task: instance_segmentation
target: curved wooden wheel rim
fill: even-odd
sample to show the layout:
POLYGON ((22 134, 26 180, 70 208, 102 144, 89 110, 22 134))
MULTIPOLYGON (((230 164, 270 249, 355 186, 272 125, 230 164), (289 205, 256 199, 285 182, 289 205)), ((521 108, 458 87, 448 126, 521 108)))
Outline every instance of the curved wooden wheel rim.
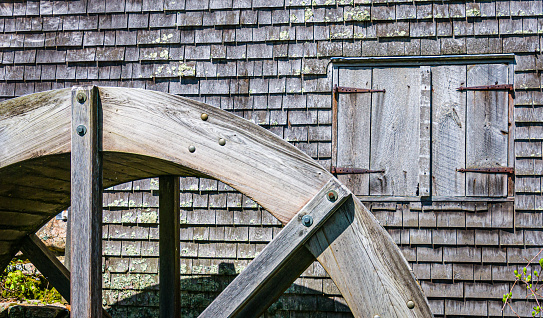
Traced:
MULTIPOLYGON (((268 131, 239 117, 205 104, 165 93, 125 88, 99 87, 99 93, 101 102, 104 168, 104 187, 148 177, 163 175, 198 176, 217 179, 235 188, 257 202, 286 225, 331 182, 338 182, 333 176, 305 154, 268 131), (202 120, 202 114, 207 114, 207 120, 202 120), (218 143, 222 137, 227 144, 218 143)), ((0 104, 0 245, 0 264, 3 268, 19 248, 21 239, 34 232, 57 213, 69 205, 70 199, 71 93, 69 88, 15 98, 0 104)), ((378 314, 384 317, 431 317, 428 304, 413 276, 405 259, 386 232, 356 198, 348 193, 349 200, 325 224, 332 224, 319 229, 305 246, 323 265, 338 286, 356 316, 365 317, 378 314), (405 303, 411 299, 418 305, 413 309, 408 309, 405 303)))

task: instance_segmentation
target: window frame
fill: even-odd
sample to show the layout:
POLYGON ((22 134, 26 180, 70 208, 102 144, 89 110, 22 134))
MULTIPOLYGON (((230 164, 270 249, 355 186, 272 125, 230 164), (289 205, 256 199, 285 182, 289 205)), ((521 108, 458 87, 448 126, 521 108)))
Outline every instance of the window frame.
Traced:
MULTIPOLYGON (((489 54, 487 55, 453 55, 431 56, 385 57, 338 57, 332 58, 332 81, 331 85, 332 123, 332 140, 331 169, 337 165, 338 159, 338 104, 339 96, 334 87, 340 83, 339 74, 342 67, 356 68, 395 67, 429 67, 447 65, 501 64, 507 64, 508 72, 508 83, 514 86, 514 76, 515 54, 489 54)), ((434 196, 430 181, 429 196, 391 196, 357 195, 362 201, 400 201, 404 202, 421 201, 440 202, 461 201, 476 202, 480 201, 491 202, 499 202, 514 201, 514 174, 507 174, 507 195, 503 197, 475 196, 434 196)), ((514 91, 508 94, 508 117, 509 129, 507 143, 507 166, 514 167, 515 163, 514 150, 515 145, 514 140, 515 127, 514 116, 514 91)), ((433 153, 433 138, 430 132, 429 152, 433 153)), ((432 156, 430 160, 428 170, 430 179, 432 175, 432 156)), ((430 131, 432 130, 432 115, 430 110, 430 131)), ((432 110, 432 101, 429 106, 432 110)))

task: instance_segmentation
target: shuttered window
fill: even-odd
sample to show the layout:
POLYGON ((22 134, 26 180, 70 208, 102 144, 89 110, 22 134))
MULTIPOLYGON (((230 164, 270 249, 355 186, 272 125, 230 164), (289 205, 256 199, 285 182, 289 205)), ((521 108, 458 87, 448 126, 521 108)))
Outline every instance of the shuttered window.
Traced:
POLYGON ((338 176, 356 195, 396 197, 507 197, 513 190, 510 175, 503 169, 512 165, 509 148, 511 142, 510 127, 510 91, 506 88, 510 77, 508 64, 476 64, 470 65, 408 66, 386 67, 338 67, 334 97, 337 123, 334 129, 334 151, 332 163, 338 176))

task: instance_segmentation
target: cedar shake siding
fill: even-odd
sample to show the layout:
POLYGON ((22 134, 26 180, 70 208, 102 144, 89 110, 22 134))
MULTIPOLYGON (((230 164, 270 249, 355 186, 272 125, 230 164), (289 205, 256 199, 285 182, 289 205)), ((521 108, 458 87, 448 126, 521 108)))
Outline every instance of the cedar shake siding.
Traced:
MULTIPOLYGON (((332 166, 386 170, 387 179, 380 173, 340 175, 341 180, 351 187, 396 241, 418 277, 436 317, 501 317, 502 297, 512 287, 514 275, 543 245, 543 198, 540 185, 543 174, 543 93, 541 88, 543 15, 543 1, 516 1, 206 0, 92 0, 84 1, 5 1, 0 4, 0 101, 27 94, 82 84, 134 87, 177 94, 221 108, 256 123, 289 141, 328 169, 332 166), (479 93, 455 91, 458 86, 512 84, 515 92, 498 91, 487 94, 483 104, 469 103, 479 93), (515 175, 463 173, 456 168, 472 168, 471 163, 480 167, 515 167, 515 175), (334 114, 334 85, 359 88, 386 88, 386 93, 337 93, 338 115, 334 114), (415 57, 394 65, 360 57, 393 57, 415 57), (502 138, 479 128, 486 123, 501 130, 502 138), (472 138, 489 138, 492 151, 485 152, 487 144, 477 144, 472 138), (394 134, 384 129, 383 122, 395 127, 394 134), (398 147, 386 147, 393 138, 398 147), (478 61, 461 57, 479 55, 478 61), (487 76, 490 82, 477 81, 487 76)), ((282 228, 280 222, 250 199, 221 182, 205 179, 181 178, 181 302, 184 317, 196 317, 282 228)), ((129 182, 104 190, 103 267, 104 303, 114 317, 154 317, 158 315, 158 178, 129 182)), ((314 262, 267 312, 266 317, 351 317, 349 308, 320 264, 314 262)), ((524 301, 526 292, 518 287, 513 292, 514 308, 523 317, 531 317, 532 306, 524 301)), ((514 314, 507 308, 504 315, 510 318, 514 314)))

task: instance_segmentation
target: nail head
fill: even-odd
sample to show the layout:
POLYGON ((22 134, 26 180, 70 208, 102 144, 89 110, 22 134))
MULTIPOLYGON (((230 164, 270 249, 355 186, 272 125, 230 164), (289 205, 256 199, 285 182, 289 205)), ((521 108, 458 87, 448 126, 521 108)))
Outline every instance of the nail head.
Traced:
POLYGON ((309 227, 313 224, 313 220, 312 216, 308 215, 304 215, 302 218, 302 224, 307 227, 309 227))
POLYGON ((205 121, 208 119, 208 114, 204 113, 201 114, 201 118, 204 122, 205 121))
POLYGON ((82 104, 85 103, 85 102, 87 98, 85 93, 81 91, 80 91, 76 94, 76 98, 78 102, 82 104))
POLYGON ((338 199, 338 195, 336 191, 334 190, 330 190, 327 195, 328 200, 332 202, 334 202, 338 199))
POLYGON ((415 305, 414 301, 410 300, 408 301, 407 302, 407 306, 409 309, 413 309, 415 306, 415 305))
POLYGON ((84 136, 86 134, 87 130, 85 126, 84 125, 80 125, 76 127, 76 131, 79 136, 84 136))
POLYGON ((188 147, 189 152, 194 153, 196 149, 195 146, 191 145, 188 147))
POLYGON ((226 140, 223 138, 219 138, 218 143, 220 144, 218 145, 224 146, 226 144, 226 140))

